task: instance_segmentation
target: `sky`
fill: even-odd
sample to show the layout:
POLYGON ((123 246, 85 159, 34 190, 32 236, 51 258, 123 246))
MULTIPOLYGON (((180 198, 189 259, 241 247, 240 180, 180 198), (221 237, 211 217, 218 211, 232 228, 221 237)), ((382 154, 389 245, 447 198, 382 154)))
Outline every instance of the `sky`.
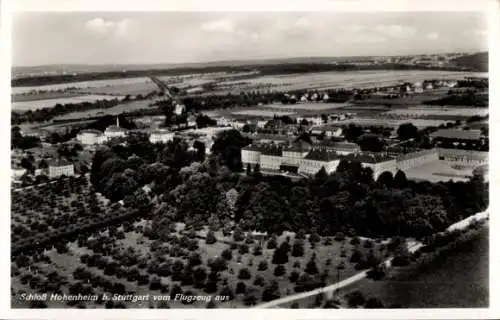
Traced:
POLYGON ((438 12, 203 12, 19 12, 13 14, 12 35, 12 62, 14 66, 29 66, 51 64, 136 64, 177 63, 276 58, 414 54, 419 53, 472 52, 487 50, 487 21, 483 13, 477 12, 438 12))

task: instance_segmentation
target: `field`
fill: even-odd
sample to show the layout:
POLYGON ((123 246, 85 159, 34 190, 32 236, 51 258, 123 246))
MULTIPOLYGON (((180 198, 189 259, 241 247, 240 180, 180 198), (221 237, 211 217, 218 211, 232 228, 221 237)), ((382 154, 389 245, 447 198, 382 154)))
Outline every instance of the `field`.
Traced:
POLYGON ((232 114, 239 115, 259 116, 268 117, 273 117, 274 115, 281 116, 287 115, 291 115, 295 114, 294 112, 276 111, 267 110, 251 109, 247 109, 249 110, 233 111, 232 114))
POLYGON ((437 126, 451 122, 455 121, 442 120, 424 119, 395 119, 380 117, 368 118, 356 118, 344 120, 336 121, 332 124, 344 125, 353 124, 364 126, 369 126, 371 125, 392 127, 396 128, 405 123, 410 123, 410 122, 418 128, 424 128, 430 126, 437 126))
POLYGON ((463 116, 470 117, 475 115, 484 116, 488 114, 488 108, 469 108, 465 107, 461 108, 451 107, 442 107, 444 108, 436 107, 412 107, 407 109, 403 109, 391 110, 384 113, 388 115, 403 116, 408 116, 415 117, 432 115, 447 116, 463 116))
POLYGON ((99 95, 79 95, 79 96, 59 98, 51 99, 47 99, 27 101, 23 101, 13 102, 11 105, 11 109, 15 111, 23 111, 54 107, 57 104, 79 103, 82 102, 93 102, 99 100, 105 100, 120 99, 124 97, 120 96, 99 95))
POLYGON ((461 79, 466 76, 474 76, 474 73, 460 72, 436 71, 379 71, 359 71, 337 72, 327 72, 304 74, 295 74, 276 76, 262 76, 249 79, 219 82, 218 87, 222 90, 239 93, 239 91, 256 90, 296 90, 304 88, 322 90, 336 88, 358 88, 391 85, 407 81, 421 81, 434 78, 461 79))
POLYGON ((20 87, 12 87, 12 94, 20 94, 35 91, 50 91, 67 90, 70 88, 82 89, 87 88, 94 88, 118 85, 140 83, 144 83, 151 80, 145 77, 138 77, 136 78, 113 79, 111 80, 100 80, 80 82, 65 83, 61 84, 49 85, 38 86, 20 87))
MULTIPOLYGON (((354 248, 365 255, 371 252, 380 260, 389 254, 385 245, 371 240, 358 240, 355 244, 350 237, 328 238, 317 237, 317 242, 307 238, 303 240, 303 254, 288 253, 288 261, 283 263, 283 273, 275 275, 276 265, 272 262, 275 249, 269 245, 269 240, 248 236, 243 240, 235 241, 232 236, 225 236, 219 231, 215 232, 216 243, 206 244, 207 226, 194 233, 186 231, 187 227, 179 222, 160 240, 154 240, 151 234, 151 219, 137 217, 99 225, 100 220, 112 218, 126 213, 128 209, 116 205, 111 205, 104 199, 90 192, 86 177, 78 180, 66 180, 15 194, 12 212, 13 243, 15 247, 26 242, 50 241, 39 248, 35 254, 16 256, 12 266, 12 306, 15 308, 33 306, 19 297, 23 293, 76 293, 100 295, 107 292, 110 297, 114 293, 168 297, 170 294, 181 293, 188 295, 233 296, 226 302, 216 302, 220 307, 233 308, 253 305, 262 301, 263 292, 274 279, 278 282, 277 297, 305 290, 311 286, 332 283, 350 276, 357 272, 355 265, 349 261, 354 248), (67 222, 76 227, 93 224, 86 232, 79 232, 70 240, 49 240, 50 236, 67 231, 67 222), (215 287, 211 286, 205 280, 209 270, 218 270, 215 287), (317 270, 305 268, 314 253, 317 270), (186 277, 188 265, 196 271, 193 278, 186 277), (238 282, 245 284, 246 290, 236 292, 238 282), (245 268, 250 272, 245 277, 239 272, 245 268), (226 248, 232 257, 221 255, 226 248), (289 280, 293 272, 298 279, 289 280), (267 267, 260 266, 262 261, 266 261, 267 267), (260 254, 254 250, 258 247, 262 248, 260 254), (180 291, 176 291, 175 285, 181 285, 180 291)), ((125 301, 122 306, 130 308, 165 307, 165 302, 154 301, 125 301)), ((172 308, 206 308, 206 301, 191 304, 171 300, 166 303, 172 308)), ((285 233, 276 239, 277 246, 286 241, 291 245, 295 242, 295 234, 285 233)), ((88 301, 72 304, 89 308, 103 308, 103 302, 88 301)), ((46 306, 54 308, 66 307, 67 301, 46 301, 46 306)), ((115 300, 114 307, 120 305, 115 300)))
POLYGON ((128 95, 145 95, 153 91, 158 90, 158 87, 152 81, 146 81, 148 82, 131 83, 112 85, 101 87, 89 88, 81 89, 77 90, 82 93, 98 94, 113 95, 119 95, 123 96, 128 95))
POLYGON ((346 106, 346 104, 338 103, 301 103, 299 104, 290 105, 278 104, 264 105, 261 107, 266 108, 284 109, 288 110, 313 110, 320 111, 334 109, 341 108, 346 106))
POLYGON ((15 94, 11 96, 11 101, 14 102, 34 101, 41 100, 50 99, 67 98, 71 97, 82 96, 82 93, 77 92, 73 92, 65 91, 67 92, 50 91, 52 92, 37 93, 33 93, 15 94))
POLYGON ((88 118, 107 115, 116 115, 120 114, 124 112, 130 112, 145 109, 152 108, 156 108, 148 106, 152 101, 145 100, 136 101, 124 102, 118 105, 111 108, 105 109, 93 109, 91 110, 74 112, 53 118, 57 121, 66 120, 75 120, 88 118))

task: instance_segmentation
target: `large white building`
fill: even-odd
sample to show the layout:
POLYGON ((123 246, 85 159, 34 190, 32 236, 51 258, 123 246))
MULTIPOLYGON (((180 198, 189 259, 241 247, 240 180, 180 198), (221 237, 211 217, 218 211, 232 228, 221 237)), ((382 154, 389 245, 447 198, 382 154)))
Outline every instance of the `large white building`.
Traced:
POLYGON ((89 130, 83 130, 79 132, 76 138, 81 144, 86 145, 91 145, 100 144, 104 143, 107 139, 105 135, 101 131, 92 129, 87 129, 89 130))
POLYGON ((317 174, 323 167, 328 174, 333 173, 336 169, 340 161, 341 156, 333 151, 329 151, 322 148, 311 150, 304 158, 300 160, 300 165, 298 169, 298 174, 312 175, 310 176, 317 174))
POLYGON ((152 131, 148 140, 152 143, 166 143, 173 140, 174 136, 174 133, 167 130, 163 130, 159 129, 161 130, 156 130, 152 131))
POLYGON ((48 173, 48 177, 51 178, 55 178, 61 176, 61 175, 72 176, 75 174, 74 171, 74 165, 71 163, 66 162, 61 160, 57 160, 50 163, 49 162, 48 173))

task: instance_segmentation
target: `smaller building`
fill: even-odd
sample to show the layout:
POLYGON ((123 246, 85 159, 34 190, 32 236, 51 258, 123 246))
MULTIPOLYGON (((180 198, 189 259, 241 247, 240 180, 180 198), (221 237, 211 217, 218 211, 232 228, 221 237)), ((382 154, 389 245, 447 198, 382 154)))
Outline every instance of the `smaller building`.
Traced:
POLYGON ((73 164, 66 161, 60 160, 54 160, 49 163, 48 172, 48 177, 51 178, 55 178, 61 176, 61 175, 72 176, 75 174, 74 170, 74 166, 73 164))
POLYGON ((174 136, 174 133, 167 130, 158 129, 160 130, 155 130, 151 132, 149 139, 150 143, 166 143, 173 140, 174 136))
POLYGON ((19 180, 27 171, 26 169, 18 166, 13 166, 11 170, 12 178, 12 180, 19 180))
POLYGON ((311 176, 317 174, 324 167, 326 171, 329 174, 335 171, 340 161, 341 157, 340 155, 333 151, 331 151, 321 148, 317 148, 310 151, 304 158, 300 160, 300 165, 298 169, 298 173, 311 176))

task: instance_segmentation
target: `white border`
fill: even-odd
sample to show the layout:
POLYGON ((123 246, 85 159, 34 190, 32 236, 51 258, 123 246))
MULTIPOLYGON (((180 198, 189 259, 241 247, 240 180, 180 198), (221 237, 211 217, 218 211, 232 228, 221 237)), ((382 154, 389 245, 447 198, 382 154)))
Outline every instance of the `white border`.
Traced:
MULTIPOLYGON (((234 320, 235 316, 250 319, 274 318, 327 319, 444 319, 500 318, 499 307, 494 303, 500 301, 498 291, 498 274, 500 258, 494 244, 500 240, 498 233, 494 231, 498 222, 496 216, 498 201, 494 192, 490 192, 490 309, 407 309, 385 310, 329 310, 325 309, 313 310, 275 310, 271 309, 261 310, 251 309, 181 310, 177 309, 161 310, 142 309, 112 310, 82 310, 72 309, 30 310, 10 309, 10 253, 10 170, 10 161, 8 157, 10 150, 10 126, 8 122, 10 118, 10 84, 10 40, 11 11, 187 11, 427 11, 488 11, 489 22, 490 72, 490 88, 500 88, 500 81, 498 77, 500 51, 499 46, 499 5, 497 1, 441 0, 337 0, 250 0, 246 1, 236 0, 143 0, 139 1, 107 0, 0 0, 1 7, 0 48, 0 96, 1 128, 6 131, 0 137, 1 145, 5 156, 0 158, 5 169, 1 185, 0 201, 4 206, 1 215, 3 232, 0 232, 0 240, 2 259, 0 264, 1 272, 0 318, 17 319, 41 318, 48 319, 90 319, 94 318, 135 319, 184 319, 213 318, 234 320)), ((491 138, 490 167, 490 191, 497 188, 500 178, 496 164, 497 160, 498 141, 491 138)), ((497 124, 500 124, 500 112, 494 107, 499 105, 500 99, 499 91, 491 90, 490 131, 492 138, 497 136, 497 124)))

